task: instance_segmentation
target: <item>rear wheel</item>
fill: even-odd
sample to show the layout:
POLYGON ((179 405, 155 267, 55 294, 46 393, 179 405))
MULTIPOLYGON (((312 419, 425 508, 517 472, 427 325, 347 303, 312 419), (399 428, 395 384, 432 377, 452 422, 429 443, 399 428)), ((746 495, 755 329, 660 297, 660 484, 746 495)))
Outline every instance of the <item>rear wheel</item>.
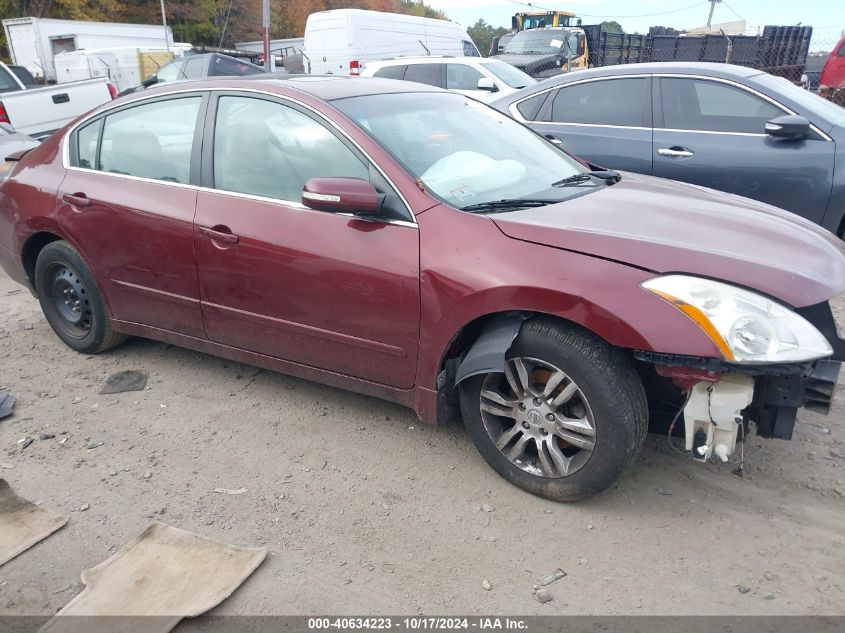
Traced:
POLYGON ((79 352, 93 354, 107 350, 123 342, 128 337, 114 331, 109 323, 102 298, 90 270, 76 250, 67 242, 57 241, 49 244, 39 253, 35 268, 35 288, 44 314, 57 336, 70 347, 79 352))
POLYGON ((523 489, 552 500, 569 501, 595 494, 610 486, 639 453, 647 433, 648 413, 642 383, 628 360, 616 349, 584 330, 549 319, 536 318, 526 322, 508 354, 504 373, 490 373, 466 379, 460 387, 462 413, 471 438, 486 461, 501 475, 523 489))

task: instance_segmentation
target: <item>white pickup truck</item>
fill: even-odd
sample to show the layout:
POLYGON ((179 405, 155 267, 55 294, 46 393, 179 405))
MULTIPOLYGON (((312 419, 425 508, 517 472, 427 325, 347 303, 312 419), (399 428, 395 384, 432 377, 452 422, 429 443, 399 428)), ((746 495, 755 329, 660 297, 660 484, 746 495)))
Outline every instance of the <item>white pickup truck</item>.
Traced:
POLYGON ((25 68, 18 66, 8 66, 0 61, 0 123, 10 124, 16 132, 22 133, 41 140, 78 116, 115 97, 116 91, 106 78, 99 78, 57 85, 39 86, 25 68))

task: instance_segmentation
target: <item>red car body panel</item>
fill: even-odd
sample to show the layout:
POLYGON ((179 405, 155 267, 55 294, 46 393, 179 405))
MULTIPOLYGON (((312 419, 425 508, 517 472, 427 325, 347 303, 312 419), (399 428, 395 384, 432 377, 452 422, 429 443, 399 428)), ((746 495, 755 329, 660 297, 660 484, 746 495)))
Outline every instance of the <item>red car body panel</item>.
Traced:
POLYGON ((369 222, 337 214, 316 212, 263 200, 250 201, 248 212, 231 213, 246 201, 223 192, 200 191, 195 226, 221 228, 240 237, 238 245, 227 245, 197 234, 195 247, 207 336, 216 342, 407 389, 414 385, 419 337, 419 231, 412 227, 369 222))
MULTIPOLYGON (((0 263, 15 280, 30 284, 24 261, 28 246, 47 234, 69 240, 95 273, 116 331, 152 338, 409 405, 427 422, 437 421, 437 380, 463 329, 481 319, 506 311, 533 311, 571 320, 620 348, 720 358, 718 347, 690 318, 639 285, 661 271, 690 272, 760 289, 794 306, 825 300, 845 290, 845 252, 817 228, 791 215, 729 195, 629 174, 607 190, 548 207, 494 215, 471 215, 440 203, 369 136, 328 103, 287 82, 216 80, 178 84, 145 91, 141 99, 176 91, 218 89, 265 92, 293 98, 334 122, 379 165, 415 213, 417 226, 374 222, 195 186, 145 181, 62 166, 62 131, 22 158, 11 179, 0 185, 0 263), (84 192, 93 202, 82 210, 62 198, 84 192), (784 258, 765 254, 779 248, 784 258), (755 239, 747 238, 753 220, 755 239)), ((140 98, 136 95, 107 104, 108 109, 140 98)), ((428 89, 401 83, 403 91, 428 89)))
POLYGON ((193 220, 197 197, 196 189, 177 187, 164 183, 145 182, 106 176, 94 171, 70 170, 59 188, 57 216, 64 233, 77 247, 96 272, 103 294, 107 296, 113 319, 136 322, 193 336, 205 336, 201 310, 193 241, 193 220), (82 209, 64 200, 64 196, 84 192, 91 204, 82 209))
POLYGON ((491 216, 504 233, 517 239, 588 253, 638 266, 661 273, 681 272, 730 281, 769 295, 793 307, 814 305, 845 289, 845 267, 830 265, 845 255, 843 241, 812 222, 762 203, 698 186, 625 172, 623 180, 613 187, 557 205, 491 216))
POLYGON ((820 78, 819 85, 831 88, 845 88, 845 34, 831 52, 823 67, 820 78))

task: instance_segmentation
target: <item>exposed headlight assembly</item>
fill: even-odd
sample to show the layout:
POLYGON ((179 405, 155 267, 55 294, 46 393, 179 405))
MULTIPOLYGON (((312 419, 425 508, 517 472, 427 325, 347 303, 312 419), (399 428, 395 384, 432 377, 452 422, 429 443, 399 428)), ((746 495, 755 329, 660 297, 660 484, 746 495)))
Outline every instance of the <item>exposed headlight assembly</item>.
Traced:
POLYGON ((781 363, 809 361, 831 355, 833 351, 829 343, 817 329, 796 312, 764 296, 724 283, 686 275, 666 275, 643 282, 642 287, 670 302, 700 326, 719 348, 727 361, 742 363, 781 363))

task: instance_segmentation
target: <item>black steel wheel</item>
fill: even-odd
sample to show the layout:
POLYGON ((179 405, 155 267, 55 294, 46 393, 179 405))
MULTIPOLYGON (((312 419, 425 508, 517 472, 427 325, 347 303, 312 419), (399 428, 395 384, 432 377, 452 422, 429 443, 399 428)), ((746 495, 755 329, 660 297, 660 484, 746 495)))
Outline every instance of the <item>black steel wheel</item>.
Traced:
POLYGON ((35 288, 44 314, 57 336, 71 348, 84 353, 100 353, 126 340, 126 336, 113 331, 108 319, 102 297, 88 266, 74 248, 64 240, 49 243, 39 254, 35 269, 35 288))

